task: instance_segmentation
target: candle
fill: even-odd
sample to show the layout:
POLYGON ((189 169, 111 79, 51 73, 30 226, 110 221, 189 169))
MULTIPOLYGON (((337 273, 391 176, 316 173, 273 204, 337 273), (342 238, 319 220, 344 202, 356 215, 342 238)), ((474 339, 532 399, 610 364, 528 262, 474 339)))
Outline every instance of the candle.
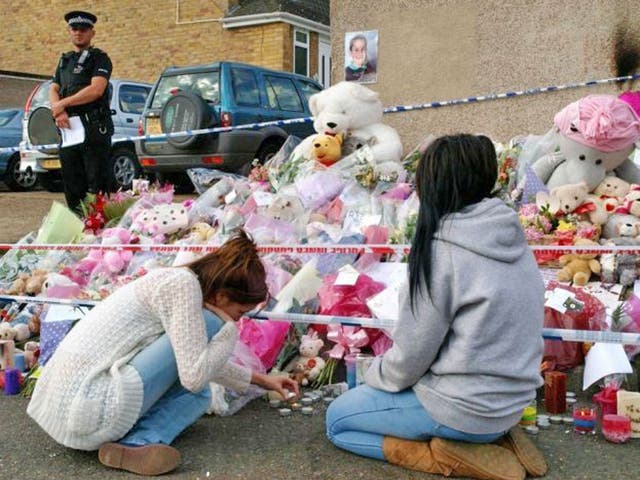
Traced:
POLYGON ((545 373, 544 397, 545 403, 545 408, 548 413, 559 414, 566 412, 566 374, 561 372, 552 371, 545 373))
POLYGON ((581 434, 595 433, 596 419, 596 408, 592 406, 575 405, 573 411, 573 415, 574 431, 581 434))
POLYGON ((20 389, 19 380, 20 374, 18 370, 14 368, 8 368, 4 370, 4 395, 15 395, 19 393, 20 389))
POLYGON ((537 404, 536 399, 533 399, 528 406, 524 408, 520 421, 520 425, 525 426, 535 425, 536 421, 537 409, 537 404))
POLYGON ((624 443, 631 437, 631 423, 629 418, 623 415, 609 414, 603 415, 602 429, 602 433, 607 440, 614 443, 624 443))

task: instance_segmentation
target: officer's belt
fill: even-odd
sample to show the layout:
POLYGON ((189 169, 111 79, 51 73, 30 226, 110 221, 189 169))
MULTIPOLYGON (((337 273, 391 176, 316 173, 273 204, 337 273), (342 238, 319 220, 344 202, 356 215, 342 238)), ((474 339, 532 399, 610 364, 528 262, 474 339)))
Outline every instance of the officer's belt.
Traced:
POLYGON ((76 116, 80 118, 84 123, 91 124, 100 122, 105 120, 109 118, 110 114, 110 110, 106 108, 102 107, 91 110, 87 112, 79 113, 73 113, 69 116, 76 116))

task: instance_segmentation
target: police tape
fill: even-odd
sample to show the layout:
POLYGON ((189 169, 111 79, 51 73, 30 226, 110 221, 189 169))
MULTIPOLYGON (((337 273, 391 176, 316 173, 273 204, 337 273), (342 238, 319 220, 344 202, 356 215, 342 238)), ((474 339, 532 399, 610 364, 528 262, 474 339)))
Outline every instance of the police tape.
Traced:
MULTIPOLYGON (((396 320, 365 317, 355 317, 328 315, 322 315, 267 311, 266 310, 247 312, 246 317, 251 319, 290 322, 311 325, 315 324, 352 326, 383 329, 391 330, 396 325, 396 320)), ((543 339, 569 342, 614 343, 629 345, 640 345, 640 334, 636 333, 607 331, 577 330, 572 329, 542 328, 542 335, 543 339)), ((48 297, 39 297, 0 295, 0 301, 24 304, 36 304, 61 305, 79 307, 95 307, 100 301, 81 299, 63 299, 48 297)))
MULTIPOLYGON (((62 250, 73 251, 96 250, 126 250, 134 252, 143 251, 164 253, 179 252, 211 252, 219 249, 220 245, 200 244, 181 245, 177 244, 113 244, 109 245, 93 244, 17 244, 1 243, 0 251, 15 250, 62 250)), ((407 255, 410 251, 411 246, 406 244, 335 244, 311 245, 305 244, 291 245, 264 244, 256 246, 260 253, 299 254, 384 254, 407 255)), ((547 245, 529 245, 530 249, 535 253, 539 252, 554 255, 560 255, 578 252, 584 254, 619 254, 640 255, 640 246, 617 246, 613 245, 589 246, 569 245, 565 246, 547 245)))
MULTIPOLYGON (((430 102, 412 105, 402 105, 384 108, 383 113, 395 113, 475 103, 492 100, 496 100, 561 91, 569 89, 587 87, 635 80, 640 78, 640 73, 631 75, 556 85, 518 90, 492 94, 480 95, 457 99, 430 102)), ((262 122, 225 127, 219 127, 148 135, 120 137, 112 139, 112 143, 127 141, 140 141, 160 140, 170 137, 189 136, 205 134, 226 132, 236 130, 257 129, 269 126, 282 126, 299 123, 309 123, 313 121, 313 117, 302 117, 293 119, 262 122)), ((30 149, 41 150, 57 148, 58 144, 30 146, 30 149)), ((0 152, 19 150, 19 147, 0 148, 0 152)))
MULTIPOLYGON (((173 244, 169 245, 159 244, 124 244, 110 245, 88 244, 12 244, 2 243, 0 247, 0 251, 13 250, 27 250, 31 251, 44 250, 60 250, 73 251, 96 250, 127 250, 133 252, 144 251, 164 253, 179 252, 210 252, 219 249, 219 245, 198 244, 184 245, 173 244)), ((256 246, 260 253, 303 254, 393 254, 404 255, 409 253, 410 245, 366 244, 353 244, 345 245, 341 244, 327 245, 272 245, 265 244, 256 246)))

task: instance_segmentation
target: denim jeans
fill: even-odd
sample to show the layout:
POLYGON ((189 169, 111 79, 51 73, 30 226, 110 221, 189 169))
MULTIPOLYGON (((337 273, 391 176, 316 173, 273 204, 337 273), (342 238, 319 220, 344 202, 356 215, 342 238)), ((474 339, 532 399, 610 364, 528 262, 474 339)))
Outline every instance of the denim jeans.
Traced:
MULTIPOLYGON (((208 387, 197 394, 187 390, 180 384, 175 357, 167 334, 165 333, 134 357, 129 363, 138 371, 143 383, 143 404, 141 410, 141 417, 129 432, 118 442, 129 445, 144 445, 156 443, 171 444, 180 433, 199 419, 207 410, 210 404, 211 394, 208 387)), ((224 324, 217 316, 207 310, 203 310, 208 338, 211 339, 224 324)))
POLYGON ((346 392, 331 403, 326 414, 326 426, 328 439, 338 447, 360 455, 385 461, 382 449, 383 436, 390 436, 412 440, 427 440, 434 437, 477 443, 489 443, 501 437, 505 432, 500 432, 493 434, 470 434, 450 428, 435 421, 424 408, 412 390, 408 389, 398 393, 393 393, 375 389, 367 385, 362 385, 346 392))

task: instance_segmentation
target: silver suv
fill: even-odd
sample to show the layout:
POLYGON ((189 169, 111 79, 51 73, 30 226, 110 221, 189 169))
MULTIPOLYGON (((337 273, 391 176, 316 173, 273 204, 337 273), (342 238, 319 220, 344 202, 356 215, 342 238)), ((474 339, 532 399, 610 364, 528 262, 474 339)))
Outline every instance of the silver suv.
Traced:
MULTIPOLYGON (((114 130, 109 181, 112 190, 125 189, 129 188, 133 179, 137 177, 142 171, 136 155, 134 141, 116 141, 119 138, 136 136, 140 116, 151 88, 150 84, 128 80, 110 79, 109 88, 110 105, 114 126, 114 130)), ((58 148, 40 149, 33 148, 37 145, 57 144, 60 139, 52 117, 43 110, 50 109, 49 96, 50 81, 45 81, 36 87, 27 100, 23 122, 23 139, 20 145, 20 171, 30 170, 38 174, 41 185, 48 191, 62 191, 62 184, 58 148)))

